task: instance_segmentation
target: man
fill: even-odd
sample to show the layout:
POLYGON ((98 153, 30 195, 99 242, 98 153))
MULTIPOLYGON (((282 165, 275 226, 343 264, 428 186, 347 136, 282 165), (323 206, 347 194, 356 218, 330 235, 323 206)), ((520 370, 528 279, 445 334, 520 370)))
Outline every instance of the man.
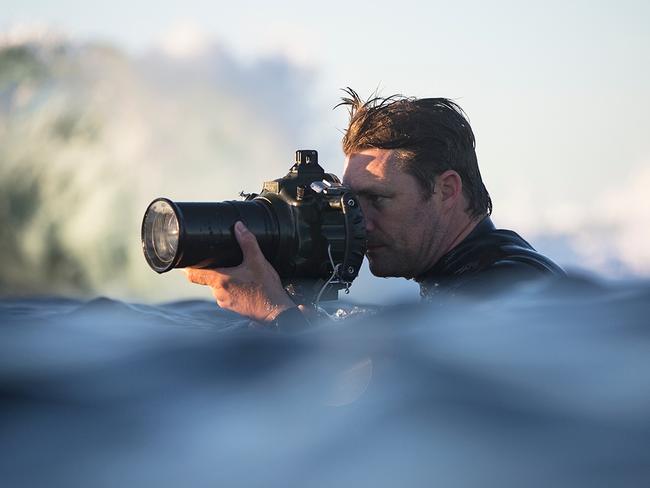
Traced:
MULTIPOLYGON (((357 193, 365 217, 368 243, 367 256, 371 272, 377 276, 413 279, 420 283, 422 296, 426 299, 441 293, 477 295, 498 292, 514 284, 544 276, 565 274, 555 263, 538 253, 515 232, 495 229, 490 218, 492 203, 481 177, 476 156, 474 134, 462 109, 452 101, 442 98, 419 99, 396 96, 385 98, 375 97, 365 102, 350 88, 341 104, 349 107, 350 123, 343 139, 343 149, 346 156, 343 182, 357 193)), ((253 235, 240 222, 235 225, 235 234, 245 258, 239 267, 214 270, 186 269, 190 281, 210 286, 219 305, 265 324, 276 324, 300 313, 283 288, 276 272, 263 256, 253 235)))

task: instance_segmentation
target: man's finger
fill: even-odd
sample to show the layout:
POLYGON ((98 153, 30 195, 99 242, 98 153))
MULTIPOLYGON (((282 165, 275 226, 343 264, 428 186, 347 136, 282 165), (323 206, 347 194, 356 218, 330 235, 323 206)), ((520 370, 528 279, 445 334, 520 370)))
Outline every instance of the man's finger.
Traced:
POLYGON ((196 284, 205 285, 211 286, 219 282, 221 277, 218 273, 213 270, 206 269, 188 268, 184 268, 184 272, 185 272, 187 276, 189 281, 196 284))
POLYGON ((241 221, 237 221, 234 227, 235 235, 243 254, 243 261, 245 262, 258 259, 263 255, 256 238, 253 233, 250 232, 241 221))

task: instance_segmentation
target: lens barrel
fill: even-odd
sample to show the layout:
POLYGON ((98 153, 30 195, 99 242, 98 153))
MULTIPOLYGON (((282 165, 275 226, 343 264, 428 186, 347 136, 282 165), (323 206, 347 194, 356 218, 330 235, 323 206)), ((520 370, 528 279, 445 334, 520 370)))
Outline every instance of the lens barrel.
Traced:
POLYGON ((142 244, 145 258, 152 269, 161 274, 174 268, 193 267, 225 267, 236 266, 242 262, 243 255, 234 235, 234 224, 241 220, 256 237, 263 253, 272 263, 280 252, 280 244, 290 245, 293 236, 287 234, 286 229, 281 229, 277 218, 266 199, 257 199, 249 201, 233 201, 202 203, 192 202, 174 202, 165 198, 160 198, 153 201, 148 207, 144 215, 141 232, 142 244))

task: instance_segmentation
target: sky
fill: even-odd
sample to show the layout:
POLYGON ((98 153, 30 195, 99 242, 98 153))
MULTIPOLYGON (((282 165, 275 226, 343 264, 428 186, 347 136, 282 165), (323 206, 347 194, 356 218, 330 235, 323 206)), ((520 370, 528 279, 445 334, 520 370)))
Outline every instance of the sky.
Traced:
MULTIPOLYGON (((4 0, 0 15, 0 31, 16 36, 36 25, 58 30, 73 39, 99 41, 118 46, 137 58, 159 48, 172 57, 194 59, 209 45, 217 45, 244 66, 265 57, 279 56, 308 73, 311 80, 304 93, 320 116, 312 125, 323 133, 315 137, 328 170, 341 174, 343 158, 337 144, 346 121, 345 112, 331 110, 341 96, 340 88, 350 85, 365 97, 378 88, 384 96, 396 93, 419 97, 442 96, 455 99, 468 114, 477 138, 477 152, 483 176, 495 204, 494 218, 498 226, 514 228, 527 237, 534 237, 566 259, 579 245, 585 266, 607 263, 609 251, 628 256, 627 261, 639 274, 650 275, 650 259, 643 243, 650 239, 650 204, 646 193, 650 163, 650 3, 645 1, 455 2, 348 2, 241 1, 127 2, 120 0, 95 4, 73 1, 4 0)), ((300 148, 310 145, 311 141, 295 141, 300 148)))
MULTIPOLYGON (((199 47, 203 40, 214 40, 245 61, 270 53, 282 54, 313 69, 318 80, 316 95, 324 106, 334 106, 343 86, 351 86, 366 95, 379 86, 384 94, 399 93, 421 97, 444 96, 456 99, 467 111, 475 129, 484 175, 494 194, 505 194, 514 182, 536 181, 526 189, 536 198, 560 196, 570 202, 584 202, 595 190, 649 162, 650 152, 645 138, 650 120, 650 27, 650 4, 646 2, 412 2, 331 2, 255 1, 115 2, 95 4, 71 1, 5 1, 0 16, 0 28, 38 22, 58 28, 78 38, 103 39, 142 54, 155 45, 164 44, 182 53, 199 47)), ((335 130, 345 124, 341 114, 324 113, 335 130)))

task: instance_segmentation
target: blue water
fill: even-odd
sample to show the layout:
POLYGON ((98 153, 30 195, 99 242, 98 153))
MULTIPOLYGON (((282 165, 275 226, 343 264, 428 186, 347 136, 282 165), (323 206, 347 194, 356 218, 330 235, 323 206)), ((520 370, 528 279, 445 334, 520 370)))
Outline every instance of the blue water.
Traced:
POLYGON ((0 479, 1 487, 142 486, 291 486, 600 487, 650 487, 650 283, 606 284, 576 279, 562 283, 539 284, 479 303, 457 299, 435 304, 380 309, 333 303, 328 306, 354 312, 337 321, 326 321, 296 335, 262 330, 206 301, 188 301, 152 306, 101 299, 86 301, 52 298, 5 299, 0 302, 0 479))

